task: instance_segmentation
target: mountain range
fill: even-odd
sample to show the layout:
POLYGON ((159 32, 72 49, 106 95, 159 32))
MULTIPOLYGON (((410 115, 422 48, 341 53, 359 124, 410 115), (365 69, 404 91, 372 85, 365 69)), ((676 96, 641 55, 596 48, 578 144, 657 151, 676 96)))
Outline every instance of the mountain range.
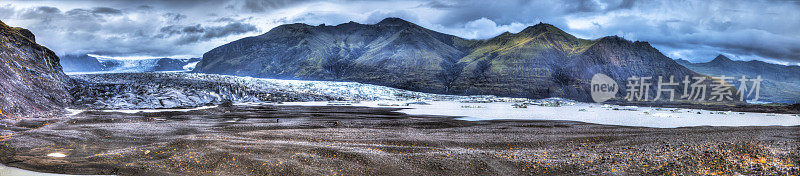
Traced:
POLYGON ((0 118, 35 117, 42 117, 58 115, 64 112, 64 107, 68 106, 72 98, 67 90, 70 84, 69 78, 63 73, 57 56, 50 50, 36 43, 34 34, 27 29, 11 27, 0 21, 0 118))
MULTIPOLYGON (((324 25, 288 24, 276 27, 264 34, 245 38, 217 47, 206 53, 192 72, 285 79, 352 81, 432 93, 467 95, 485 94, 503 96, 533 98, 561 97, 585 101, 591 101, 589 82, 595 73, 605 73, 625 88, 627 78, 634 76, 674 76, 679 79, 685 76, 704 76, 690 70, 664 55, 646 42, 632 42, 616 36, 610 36, 592 40, 581 39, 567 33, 552 25, 541 23, 527 28, 518 33, 507 33, 485 40, 471 40, 437 32, 398 18, 387 18, 373 25, 352 22, 331 26, 324 25)), ((626 94, 620 90, 616 96, 621 97, 626 94)), ((680 94, 683 90, 675 90, 680 94)))
POLYGON ((195 63, 200 62, 200 58, 189 58, 185 59, 171 58, 134 59, 101 59, 97 57, 93 57, 87 54, 68 54, 60 57, 61 59, 61 63, 64 72, 108 72, 112 73, 119 72, 146 72, 169 71, 187 71, 193 69, 195 63))
MULTIPOLYGON (((760 75, 764 80, 761 84, 759 95, 759 101, 781 103, 800 103, 800 66, 788 66, 776 64, 772 64, 761 61, 754 60, 750 61, 735 61, 723 55, 718 55, 714 60, 704 63, 692 63, 686 60, 680 59, 675 60, 680 64, 696 72, 711 76, 722 76, 731 77, 738 79, 742 76, 749 78, 755 78, 760 75)), ((732 84, 738 88, 740 84, 732 84)))

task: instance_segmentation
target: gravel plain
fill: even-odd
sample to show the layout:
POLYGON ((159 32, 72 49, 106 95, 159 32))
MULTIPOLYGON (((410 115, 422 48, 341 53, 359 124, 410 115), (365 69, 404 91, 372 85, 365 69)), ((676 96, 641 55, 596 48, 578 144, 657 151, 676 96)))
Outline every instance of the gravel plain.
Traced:
POLYGON ((4 122, 0 127, 0 161, 5 165, 39 172, 69 174, 136 175, 576 175, 736 175, 800 175, 800 126, 651 128, 602 125, 568 121, 503 120, 465 121, 453 117, 409 115, 397 112, 399 108, 379 108, 320 106, 225 105, 214 108, 183 112, 122 113, 118 112, 87 111, 68 118, 56 119, 26 119, 4 122))

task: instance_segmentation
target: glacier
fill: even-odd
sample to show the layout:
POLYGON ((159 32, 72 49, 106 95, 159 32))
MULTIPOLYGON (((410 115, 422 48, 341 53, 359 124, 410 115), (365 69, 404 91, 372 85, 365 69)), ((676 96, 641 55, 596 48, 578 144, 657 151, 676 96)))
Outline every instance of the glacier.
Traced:
POLYGON ((153 73, 102 73, 70 75, 75 85, 69 92, 76 98, 72 106, 76 109, 147 109, 184 108, 213 105, 228 101, 235 103, 258 102, 335 101, 339 100, 352 101, 407 100, 453 100, 467 98, 463 96, 432 94, 354 82, 285 80, 196 73, 151 72, 153 73))

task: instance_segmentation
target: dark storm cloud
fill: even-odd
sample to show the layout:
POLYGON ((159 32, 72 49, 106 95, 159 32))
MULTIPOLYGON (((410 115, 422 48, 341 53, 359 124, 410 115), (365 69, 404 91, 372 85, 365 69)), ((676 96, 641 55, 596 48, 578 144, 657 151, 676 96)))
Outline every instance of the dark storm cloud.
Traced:
POLYGON ((205 32, 203 35, 204 38, 214 38, 223 37, 235 34, 241 34, 259 30, 254 25, 236 22, 235 23, 231 23, 224 26, 217 26, 205 28, 205 32))
POLYGON ((96 14, 104 14, 117 15, 122 14, 122 12, 121 10, 107 7, 94 7, 96 8, 92 8, 92 12, 96 14))
POLYGON ((174 25, 162 27, 159 31, 162 33, 161 37, 165 37, 168 38, 174 36, 180 37, 179 44, 185 44, 190 43, 222 37, 238 34, 242 34, 250 32, 257 31, 257 27, 250 24, 242 23, 238 22, 234 22, 223 26, 218 26, 204 27, 199 24, 187 26, 174 25))
POLYGON ((54 16, 58 16, 61 15, 61 10, 55 7, 41 6, 29 9, 24 10, 20 15, 21 18, 26 19, 41 19, 44 21, 48 21, 54 17, 54 16))
POLYGON ((307 0, 245 0, 244 4, 242 6, 243 8, 252 12, 264 12, 268 10, 276 9, 298 4, 305 2, 307 2, 307 0))
POLYGON ((39 13, 48 14, 59 13, 61 12, 58 8, 54 7, 41 6, 36 8, 32 10, 39 13))
POLYGON ((191 26, 172 25, 163 27, 159 30, 161 33, 165 34, 164 37, 167 37, 171 35, 181 34, 188 33, 197 33, 201 31, 202 29, 198 23, 197 25, 191 26))

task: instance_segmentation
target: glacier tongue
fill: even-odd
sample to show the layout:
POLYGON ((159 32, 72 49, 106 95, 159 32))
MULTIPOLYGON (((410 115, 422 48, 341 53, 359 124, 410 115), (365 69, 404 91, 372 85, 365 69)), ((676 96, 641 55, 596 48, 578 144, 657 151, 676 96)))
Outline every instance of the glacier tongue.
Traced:
POLYGON ((190 71, 194 69, 199 62, 200 61, 195 61, 197 62, 192 62, 188 63, 182 67, 185 71, 190 71))
POLYGON ((86 109, 151 109, 193 107, 217 104, 226 101, 230 101, 234 103, 259 102, 316 101, 347 100, 363 101, 427 99, 432 100, 452 100, 464 98, 460 96, 430 94, 374 85, 351 82, 311 81, 268 79, 209 74, 188 73, 107 73, 97 74, 70 75, 77 84, 70 92, 77 98, 73 103, 73 108, 86 109))

